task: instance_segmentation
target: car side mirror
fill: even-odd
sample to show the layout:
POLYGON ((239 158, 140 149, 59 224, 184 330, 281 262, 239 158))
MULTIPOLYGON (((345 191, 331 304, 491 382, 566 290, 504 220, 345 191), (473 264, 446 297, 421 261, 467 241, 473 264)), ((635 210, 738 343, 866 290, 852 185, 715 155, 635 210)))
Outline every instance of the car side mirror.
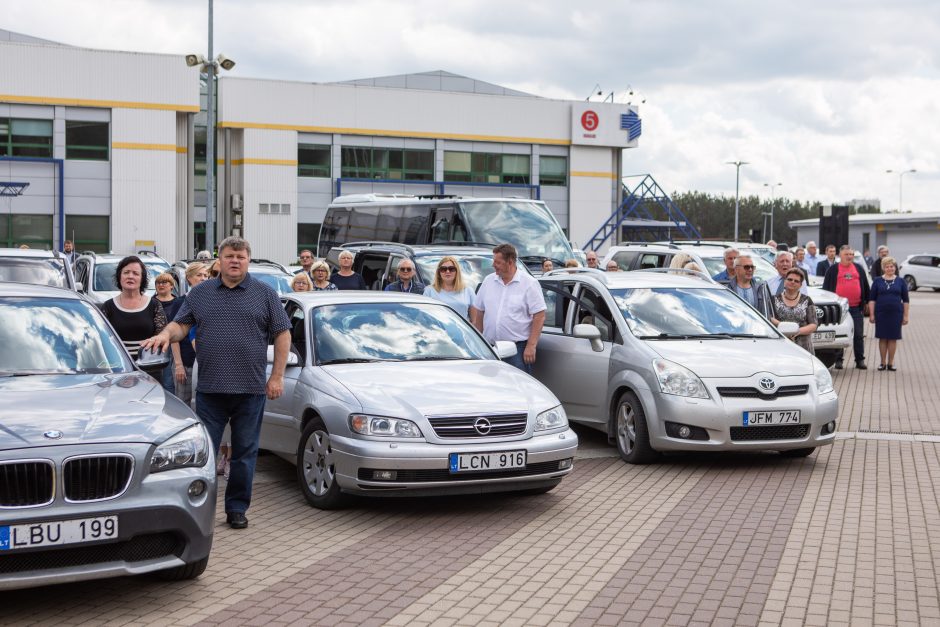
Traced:
POLYGON ((140 348, 136 365, 149 375, 159 380, 163 369, 171 362, 171 356, 169 350, 157 352, 151 349, 140 348))
POLYGON ((517 349, 514 342, 506 341, 496 341, 495 346, 495 351, 499 359, 507 359, 517 355, 517 349))
POLYGON ((596 326, 588 324, 576 324, 573 329, 573 336, 577 338, 588 339, 594 352, 603 352, 604 348, 601 338, 601 332, 596 326))
MULTIPOLYGON (((299 358, 297 354, 291 351, 287 354, 286 366, 297 366, 299 363, 299 358)), ((274 345, 268 345, 267 350, 266 357, 267 363, 272 364, 274 363, 274 345)))
POLYGON ((84 287, 82 282, 80 281, 75 281, 75 290, 78 292, 84 292, 84 287))
POLYGON ((799 331, 800 327, 798 323, 794 322, 786 321, 781 321, 777 327, 778 331, 787 337, 791 338, 796 335, 799 331))

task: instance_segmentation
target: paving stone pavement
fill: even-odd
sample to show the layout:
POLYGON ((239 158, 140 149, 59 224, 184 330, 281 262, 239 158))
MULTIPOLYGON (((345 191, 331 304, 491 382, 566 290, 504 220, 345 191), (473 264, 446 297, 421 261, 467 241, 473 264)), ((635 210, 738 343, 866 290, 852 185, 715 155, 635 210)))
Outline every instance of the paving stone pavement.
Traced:
MULTIPOLYGON (((113 579, 0 594, 0 624, 121 625, 284 625, 612 625, 616 624, 673 625, 940 625, 940 385, 936 374, 940 352, 940 293, 913 293, 910 324, 900 345, 896 373, 848 369, 833 373, 841 401, 838 441, 803 460, 789 460, 774 454, 672 456, 653 466, 626 466, 598 434, 579 427, 581 446, 573 473, 556 490, 541 496, 499 496, 361 501, 341 512, 322 512, 308 507, 296 488, 294 467, 272 456, 261 457, 248 530, 230 531, 219 513, 210 567, 197 582, 168 583, 146 578, 113 579)), ((868 365, 877 366, 877 344, 868 328, 868 365)))

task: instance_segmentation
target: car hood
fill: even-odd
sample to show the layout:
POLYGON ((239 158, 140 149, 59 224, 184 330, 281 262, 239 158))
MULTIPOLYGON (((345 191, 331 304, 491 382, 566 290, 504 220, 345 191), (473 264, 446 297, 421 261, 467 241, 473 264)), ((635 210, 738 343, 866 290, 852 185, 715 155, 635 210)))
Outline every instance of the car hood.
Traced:
POLYGON ((647 345, 665 359, 672 361, 688 368, 701 378, 731 378, 748 377, 759 372, 767 372, 780 376, 813 375, 813 360, 811 355, 791 342, 779 339, 750 339, 720 340, 684 340, 648 341, 647 345))
POLYGON ((546 410, 560 404, 556 397, 538 381, 514 367, 497 360, 394 362, 323 366, 322 370, 348 390, 362 406, 362 412, 395 417, 411 417, 456 414, 489 414, 546 410))
POLYGON ((143 373, 134 372, 126 374, 88 375, 36 375, 0 379, 0 450, 36 446, 107 442, 159 443, 197 420, 183 403, 165 393, 158 383, 143 373), (52 431, 62 432, 61 438, 51 439, 43 435, 52 431))

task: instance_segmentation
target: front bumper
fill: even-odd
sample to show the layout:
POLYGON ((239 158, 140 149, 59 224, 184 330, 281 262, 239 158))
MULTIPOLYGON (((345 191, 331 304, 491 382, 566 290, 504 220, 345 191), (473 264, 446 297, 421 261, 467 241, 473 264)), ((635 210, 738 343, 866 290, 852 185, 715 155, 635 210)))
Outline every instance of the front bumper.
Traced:
POLYGON ((835 325, 821 325, 817 328, 817 332, 835 331, 835 336, 834 340, 822 341, 813 340, 813 345, 814 351, 844 350, 851 347, 854 334, 854 325, 850 315, 845 315, 839 324, 835 325))
POLYGON ((571 470, 573 463, 560 467, 562 460, 573 461, 578 442, 577 435, 569 429, 558 432, 535 436, 520 440, 474 441, 460 440, 452 443, 404 442, 388 442, 331 436, 331 442, 336 468, 336 479, 343 492, 364 495, 391 496, 446 495, 526 490, 557 485, 571 470), (517 451, 526 450, 526 467, 518 469, 455 475, 449 472, 449 454, 454 453, 484 453, 517 451), (396 480, 376 480, 371 476, 374 470, 396 471, 396 480))

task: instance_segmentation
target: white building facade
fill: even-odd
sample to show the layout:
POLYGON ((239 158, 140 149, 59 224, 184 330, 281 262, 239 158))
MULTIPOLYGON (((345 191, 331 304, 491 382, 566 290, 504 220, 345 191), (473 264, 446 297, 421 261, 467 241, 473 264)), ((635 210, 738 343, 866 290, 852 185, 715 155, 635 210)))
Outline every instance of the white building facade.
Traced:
MULTIPOLYGON (((889 247, 890 252, 898 261, 902 261, 909 255, 920 253, 937 254, 940 250, 940 213, 932 212, 891 214, 857 214, 849 216, 849 245, 861 252, 869 249, 874 257, 878 247, 884 245, 889 247)), ((796 231, 798 241, 801 245, 811 240, 819 242, 819 218, 790 221, 788 225, 796 231)))

